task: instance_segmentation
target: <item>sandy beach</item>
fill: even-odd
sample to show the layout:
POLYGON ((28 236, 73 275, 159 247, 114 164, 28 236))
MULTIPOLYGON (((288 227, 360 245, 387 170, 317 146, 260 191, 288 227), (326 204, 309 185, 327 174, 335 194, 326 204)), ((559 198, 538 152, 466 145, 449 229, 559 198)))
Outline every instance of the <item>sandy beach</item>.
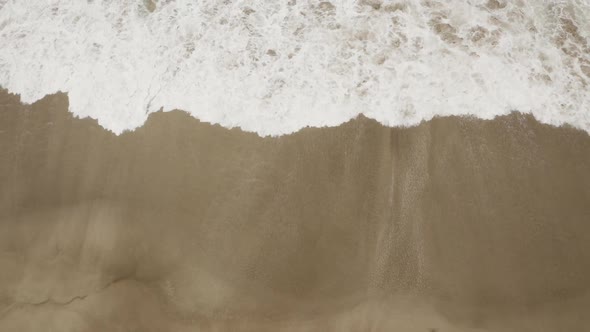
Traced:
POLYGON ((0 331, 377 331, 432 332, 461 331, 585 331, 590 325, 590 166, 590 137, 584 131, 541 124, 530 116, 516 113, 487 120, 464 117, 440 117, 411 128, 390 128, 361 116, 337 127, 307 128, 287 136, 262 138, 255 134, 203 123, 180 111, 152 113, 144 126, 116 137, 91 119, 76 119, 68 111, 68 97, 64 94, 51 95, 32 105, 22 105, 18 96, 0 92, 0 331))

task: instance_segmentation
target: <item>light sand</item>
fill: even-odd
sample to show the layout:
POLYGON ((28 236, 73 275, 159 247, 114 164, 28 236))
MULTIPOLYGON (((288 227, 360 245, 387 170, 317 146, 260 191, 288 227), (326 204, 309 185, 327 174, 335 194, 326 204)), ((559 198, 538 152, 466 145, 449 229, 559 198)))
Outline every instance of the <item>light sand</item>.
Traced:
POLYGON ((261 138, 256 135, 205 124, 179 111, 153 114, 141 129, 115 137, 89 119, 74 119, 67 111, 67 96, 58 93, 30 106, 23 106, 16 96, 0 93, 0 331, 408 331, 586 331, 590 326, 590 137, 584 132, 539 124, 529 116, 514 114, 489 121, 456 117, 435 119, 414 128, 387 128, 363 117, 334 128, 312 128, 279 138, 261 138))

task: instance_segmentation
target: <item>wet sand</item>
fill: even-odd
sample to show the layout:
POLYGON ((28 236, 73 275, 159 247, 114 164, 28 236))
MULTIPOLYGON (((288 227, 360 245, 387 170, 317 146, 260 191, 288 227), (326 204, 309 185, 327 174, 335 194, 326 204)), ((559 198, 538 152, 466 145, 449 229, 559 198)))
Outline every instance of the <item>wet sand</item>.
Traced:
POLYGON ((0 331, 425 331, 586 331, 590 326, 590 153, 590 137, 585 132, 540 124, 529 116, 515 113, 488 121, 469 118, 438 118, 413 128, 388 128, 362 117, 334 128, 309 128, 281 138, 262 138, 250 133, 202 123, 180 111, 153 114, 142 128, 116 137, 91 119, 75 119, 67 111, 67 95, 56 94, 27 107, 4 91, 0 93, 0 331))

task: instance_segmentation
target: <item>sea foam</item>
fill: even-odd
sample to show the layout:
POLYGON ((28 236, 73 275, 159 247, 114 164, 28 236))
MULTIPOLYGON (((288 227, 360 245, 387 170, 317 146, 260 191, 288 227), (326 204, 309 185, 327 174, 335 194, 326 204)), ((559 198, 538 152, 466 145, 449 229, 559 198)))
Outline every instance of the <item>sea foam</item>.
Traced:
POLYGON ((590 133, 590 6, 586 0, 551 1, 457 0, 386 1, 376 0, 288 1, 252 0, 0 0, 0 86, 20 95, 24 103, 31 103, 57 91, 68 92, 71 112, 78 116, 96 118, 101 125, 117 134, 141 126, 151 111, 181 109, 204 121, 256 132, 261 135, 287 134, 308 126, 333 126, 361 114, 391 126, 410 126, 435 116, 471 115, 487 119, 516 110, 532 114, 542 122, 557 125, 566 123, 590 133))

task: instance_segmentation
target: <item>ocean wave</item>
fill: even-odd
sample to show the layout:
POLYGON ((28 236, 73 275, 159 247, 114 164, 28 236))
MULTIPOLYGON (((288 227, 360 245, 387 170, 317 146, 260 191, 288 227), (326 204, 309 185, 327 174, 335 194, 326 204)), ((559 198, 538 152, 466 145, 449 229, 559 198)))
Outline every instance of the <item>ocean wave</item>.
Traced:
POLYGON ((590 132, 590 4, 583 0, 553 1, 456 0, 390 1, 374 0, 334 1, 190 0, 28 0, 0 0, 0 85, 31 103, 57 91, 68 92, 70 111, 78 116, 96 118, 101 125, 117 134, 141 126, 151 111, 181 109, 204 121, 256 132, 261 135, 278 135, 291 133, 307 126, 333 126, 361 114, 390 126, 411 126, 435 116, 471 115, 486 119, 516 110, 532 114, 542 122, 556 125, 567 124, 590 132))

